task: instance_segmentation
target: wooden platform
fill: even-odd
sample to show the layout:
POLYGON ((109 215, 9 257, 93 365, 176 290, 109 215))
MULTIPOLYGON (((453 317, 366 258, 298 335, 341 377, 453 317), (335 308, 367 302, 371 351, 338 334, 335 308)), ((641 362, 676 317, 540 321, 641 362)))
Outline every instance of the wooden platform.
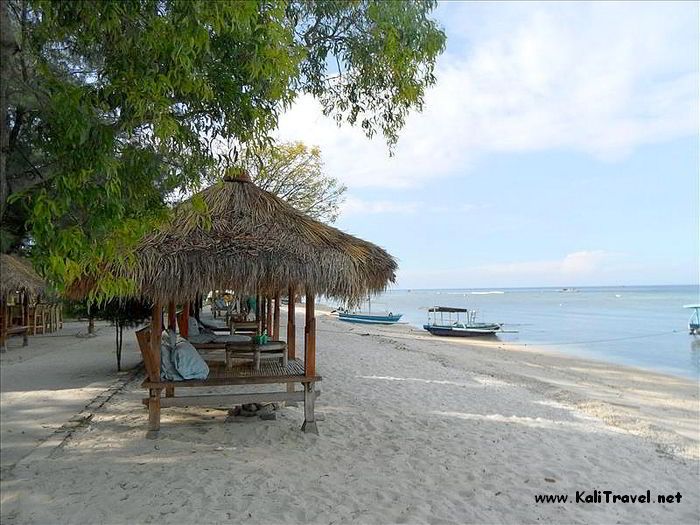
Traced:
POLYGON ((249 363, 234 366, 226 369, 225 363, 217 361, 208 363, 210 370, 209 378, 202 380, 168 381, 154 383, 146 379, 141 385, 146 388, 162 388, 166 386, 183 387, 200 387, 226 385, 266 384, 283 383, 303 383, 320 381, 322 379, 319 375, 309 376, 305 375, 303 362, 298 359, 290 359, 285 367, 276 359, 262 360, 259 370, 255 370, 254 366, 249 363))

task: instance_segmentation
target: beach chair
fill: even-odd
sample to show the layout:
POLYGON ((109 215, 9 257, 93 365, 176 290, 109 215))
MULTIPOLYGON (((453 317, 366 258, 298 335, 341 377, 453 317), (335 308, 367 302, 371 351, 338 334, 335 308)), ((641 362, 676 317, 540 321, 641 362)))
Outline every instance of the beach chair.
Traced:
POLYGON ((217 318, 217 314, 220 315, 223 313, 224 317, 227 317, 229 313, 229 308, 223 299, 219 298, 220 299, 215 299, 211 306, 212 317, 217 318))

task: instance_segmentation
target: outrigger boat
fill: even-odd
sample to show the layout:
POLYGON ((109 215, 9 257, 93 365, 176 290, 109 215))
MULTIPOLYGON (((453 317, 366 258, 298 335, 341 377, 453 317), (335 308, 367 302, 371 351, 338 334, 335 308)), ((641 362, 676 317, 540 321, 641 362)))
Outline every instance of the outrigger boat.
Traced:
POLYGON ((422 327, 433 335, 442 336, 465 337, 492 336, 502 331, 500 323, 484 323, 476 322, 477 311, 461 308, 436 306, 428 309, 428 323, 422 327), (456 314, 456 319, 453 319, 453 314, 456 314), (462 314, 464 314, 464 320, 462 320, 462 314), (447 313, 447 319, 444 318, 447 313))
POLYGON ((346 309, 338 309, 338 318, 343 321, 350 322, 368 324, 395 324, 400 320, 403 314, 399 313, 395 315, 391 312, 373 313, 371 309, 371 301, 368 296, 368 309, 366 312, 360 311, 350 311, 346 309))
POLYGON ((690 319, 688 324, 689 334, 694 335, 700 335, 700 304, 693 304, 691 305, 684 305, 684 308, 693 309, 694 311, 690 319))

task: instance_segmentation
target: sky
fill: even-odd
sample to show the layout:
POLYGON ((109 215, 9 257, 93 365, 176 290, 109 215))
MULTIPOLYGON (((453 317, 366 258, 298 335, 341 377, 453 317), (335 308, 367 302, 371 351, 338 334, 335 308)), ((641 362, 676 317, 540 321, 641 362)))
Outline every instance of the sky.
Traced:
POLYGON ((336 227, 385 247, 399 261, 396 288, 467 288, 671 284, 698 284, 700 238, 699 91, 698 76, 700 39, 698 2, 585 3, 442 2, 434 13, 447 34, 447 48, 436 66, 437 84, 426 93, 424 111, 411 113, 392 158, 381 135, 368 140, 359 129, 323 117, 316 101, 302 96, 280 121, 279 140, 300 140, 321 147, 326 173, 343 181, 349 189, 336 227))

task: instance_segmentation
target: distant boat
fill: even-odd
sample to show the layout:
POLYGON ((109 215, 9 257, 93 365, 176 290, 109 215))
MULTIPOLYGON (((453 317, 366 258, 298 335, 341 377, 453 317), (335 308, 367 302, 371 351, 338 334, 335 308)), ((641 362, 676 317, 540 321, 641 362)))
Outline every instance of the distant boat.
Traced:
POLYGON ((446 307, 437 306, 428 309, 429 315, 428 323, 422 327, 433 335, 441 336, 464 337, 493 336, 502 331, 500 323, 484 323, 476 322, 477 311, 462 308, 446 307), (447 313, 447 319, 444 318, 447 313))
POLYGON ((403 314, 400 313, 396 314, 387 311, 383 312, 372 312, 371 305, 371 300, 368 296, 368 311, 352 311, 340 309, 338 311, 338 318, 343 321, 356 323, 371 324, 383 324, 387 325, 397 323, 401 318, 403 314))
POLYGON ((688 325, 689 334, 694 335, 700 335, 700 304, 693 304, 691 305, 684 305, 684 308, 693 309, 694 311, 690 318, 688 325))

